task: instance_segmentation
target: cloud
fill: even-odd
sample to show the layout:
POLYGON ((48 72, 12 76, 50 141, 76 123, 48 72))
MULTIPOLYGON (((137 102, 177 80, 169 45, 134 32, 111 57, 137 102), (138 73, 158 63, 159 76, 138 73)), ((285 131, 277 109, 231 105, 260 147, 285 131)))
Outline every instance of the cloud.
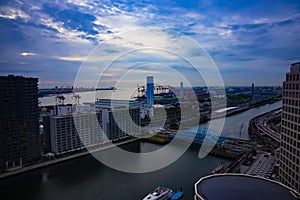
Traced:
POLYGON ((19 18, 26 22, 29 21, 30 17, 29 15, 24 12, 20 9, 7 6, 2 6, 4 7, 0 7, 0 17, 2 18, 13 19, 17 19, 19 18))
POLYGON ((53 57, 60 60, 69 61, 76 61, 81 62, 86 60, 86 57, 74 56, 69 57, 63 56, 55 56, 53 57))
MULTIPOLYGON (((300 37, 299 33, 300 25, 299 2, 278 0, 270 2, 266 0, 242 1, 237 0, 229 1, 191 1, 187 2, 182 0, 166 1, 138 1, 116 0, 112 1, 74 0, 48 2, 41 0, 33 1, 29 0, 25 2, 15 1, 1 1, 0 6, 0 46, 1 54, 0 71, 25 71, 37 73, 42 79, 49 80, 50 76, 58 81, 57 71, 66 73, 67 79, 71 80, 81 63, 95 46, 114 41, 109 48, 105 48, 100 57, 90 57, 89 61, 92 67, 98 62, 108 62, 116 58, 115 56, 127 49, 140 48, 151 45, 176 48, 177 52, 183 53, 187 51, 192 56, 196 58, 200 56, 199 52, 183 44, 167 43, 172 35, 166 34, 161 34, 159 39, 154 40, 145 33, 141 34, 137 33, 132 35, 130 42, 116 38, 118 34, 134 29, 149 27, 169 28, 188 35, 205 48, 225 75, 226 79, 236 80, 242 82, 253 78, 247 77, 239 78, 238 73, 242 74, 245 71, 253 70, 253 74, 268 69, 274 70, 274 74, 267 79, 254 75, 253 79, 260 81, 270 80, 274 77, 278 77, 287 69, 290 62, 297 61, 299 49, 300 37)), ((128 56, 123 67, 128 70, 131 61, 151 61, 163 62, 163 60, 170 65, 185 68, 183 63, 178 64, 176 59, 166 53, 150 49, 146 51, 141 51, 133 57, 128 56), (140 55, 140 59, 135 57, 140 55), (148 60, 144 59, 148 56, 148 60)), ((277 83, 282 82, 279 77, 277 83)), ((63 81, 63 75, 59 74, 63 81)))
POLYGON ((19 54, 22 56, 34 56, 38 54, 31 52, 30 52, 23 52, 19 54))

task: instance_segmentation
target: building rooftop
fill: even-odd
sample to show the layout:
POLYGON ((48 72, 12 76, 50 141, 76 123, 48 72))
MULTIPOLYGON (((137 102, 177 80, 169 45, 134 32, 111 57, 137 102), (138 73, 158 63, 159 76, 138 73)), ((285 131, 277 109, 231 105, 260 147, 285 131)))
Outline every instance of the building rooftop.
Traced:
POLYGON ((300 62, 295 62, 297 63, 293 63, 290 65, 295 65, 300 64, 300 62))
POLYGON ((300 71, 300 62, 295 63, 291 64, 290 71, 290 72, 299 73, 300 71))
POLYGON ((273 166, 275 165, 276 161, 274 156, 267 154, 261 154, 257 159, 250 167, 246 173, 250 175, 258 175, 263 177, 267 177, 269 176, 273 166))
POLYGON ((109 108, 126 107, 133 107, 137 106, 138 107, 142 105, 142 103, 138 101, 130 100, 121 100, 105 99, 97 99, 96 103, 95 101, 95 106, 98 107, 109 108))
POLYGON ((201 178, 195 185, 195 189, 196 199, 211 200, 225 200, 223 199, 238 200, 242 199, 245 200, 266 200, 264 199, 281 200, 283 199, 288 200, 295 200, 300 198, 299 194, 295 191, 285 186, 278 182, 267 179, 260 177, 241 174, 220 174, 216 175, 213 175, 201 178))

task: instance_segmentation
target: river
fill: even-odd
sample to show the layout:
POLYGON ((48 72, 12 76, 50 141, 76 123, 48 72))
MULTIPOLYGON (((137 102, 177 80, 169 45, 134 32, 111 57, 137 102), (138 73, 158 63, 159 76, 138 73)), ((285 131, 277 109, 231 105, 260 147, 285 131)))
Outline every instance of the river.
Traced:
MULTIPOLYGON (((130 200, 141 199, 159 185, 169 187, 175 190, 182 187, 185 195, 183 199, 192 200, 194 193, 194 183, 200 178, 209 174, 210 170, 218 165, 223 160, 210 156, 200 159, 198 157, 199 146, 193 145, 175 162, 168 166, 158 171, 141 174, 128 173, 120 172, 106 166, 98 161, 90 155, 36 170, 0 180, 0 192, 3 199, 11 199, 50 200, 70 199, 75 200, 100 200, 130 200)), ((281 102, 274 103, 254 108, 239 114, 227 117, 222 134, 227 136, 236 137, 240 136, 241 123, 243 125, 241 133, 241 138, 248 138, 247 132, 249 120, 255 116, 281 106, 281 102)), ((123 147, 134 152, 149 152, 161 147, 158 145, 141 142, 136 142, 127 144, 123 147)), ((225 160, 225 166, 231 161, 225 160)), ((207 123, 200 126, 207 127, 207 123)))
MULTIPOLYGON (((278 108, 282 106, 282 101, 278 101, 272 104, 268 104, 258 107, 253 108, 241 113, 227 117, 226 118, 223 129, 222 134, 222 135, 231 137, 236 138, 249 139, 248 133, 248 129, 249 121, 254 117, 261 114, 272 110, 278 108)), ((206 123, 199 125, 207 128, 210 122, 206 123)), ((215 119, 216 120, 217 121, 221 119, 215 119)))

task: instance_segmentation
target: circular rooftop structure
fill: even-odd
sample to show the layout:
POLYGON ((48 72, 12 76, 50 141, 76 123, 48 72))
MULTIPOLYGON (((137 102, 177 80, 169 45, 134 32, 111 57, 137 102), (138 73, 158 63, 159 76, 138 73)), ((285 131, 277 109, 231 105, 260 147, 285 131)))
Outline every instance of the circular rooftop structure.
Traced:
POLYGON ((195 195, 197 200, 228 200, 226 199, 235 200, 254 200, 264 200, 268 199, 277 200, 299 200, 300 198, 299 194, 295 191, 289 188, 278 182, 267 179, 261 177, 242 174, 220 174, 216 175, 213 175, 201 178, 195 185, 195 195))

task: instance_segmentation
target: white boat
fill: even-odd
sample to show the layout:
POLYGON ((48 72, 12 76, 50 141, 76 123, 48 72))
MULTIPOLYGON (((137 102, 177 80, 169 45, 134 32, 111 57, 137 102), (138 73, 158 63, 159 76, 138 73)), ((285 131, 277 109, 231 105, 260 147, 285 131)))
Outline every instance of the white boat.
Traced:
POLYGON ((152 192, 142 199, 145 200, 167 200, 171 199, 171 197, 173 193, 173 191, 171 189, 162 187, 158 186, 160 187, 158 187, 152 192))

